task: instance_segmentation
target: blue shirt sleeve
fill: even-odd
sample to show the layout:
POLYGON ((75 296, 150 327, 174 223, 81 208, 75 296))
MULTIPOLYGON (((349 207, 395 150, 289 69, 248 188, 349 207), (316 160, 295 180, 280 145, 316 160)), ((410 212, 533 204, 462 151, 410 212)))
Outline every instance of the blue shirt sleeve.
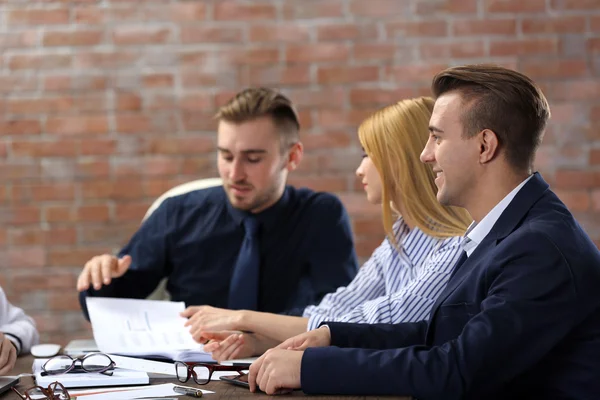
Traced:
POLYGON ((92 288, 80 293, 80 303, 85 316, 89 320, 85 299, 88 296, 134 298, 141 299, 150 295, 160 282, 163 277, 167 276, 170 268, 168 253, 169 252, 168 237, 172 230, 171 223, 176 216, 171 207, 172 199, 167 199, 145 220, 126 246, 118 254, 118 258, 127 255, 132 256, 132 262, 128 270, 122 277, 113 279, 111 283, 98 290, 92 288))

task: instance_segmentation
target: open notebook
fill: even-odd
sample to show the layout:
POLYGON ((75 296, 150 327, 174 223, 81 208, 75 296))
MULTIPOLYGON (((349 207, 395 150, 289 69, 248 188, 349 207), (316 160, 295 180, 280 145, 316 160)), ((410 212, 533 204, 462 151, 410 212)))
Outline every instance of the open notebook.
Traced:
POLYGON ((195 342, 184 324, 186 320, 178 314, 185 309, 184 303, 180 302, 92 297, 86 298, 94 339, 101 352, 146 358, 196 362, 213 362, 211 355, 203 350, 203 346, 195 342))

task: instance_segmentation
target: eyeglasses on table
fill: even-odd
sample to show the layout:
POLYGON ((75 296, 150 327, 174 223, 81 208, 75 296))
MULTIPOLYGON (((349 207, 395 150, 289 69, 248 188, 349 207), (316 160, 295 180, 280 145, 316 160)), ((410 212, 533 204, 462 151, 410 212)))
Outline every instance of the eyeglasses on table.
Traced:
POLYGON ((42 376, 70 373, 101 373, 105 375, 112 375, 112 371, 116 365, 114 361, 106 354, 97 352, 85 354, 87 355, 74 358, 67 355, 60 355, 50 358, 42 367, 42 376))
POLYGON ((15 387, 10 388, 22 399, 25 400, 70 400, 71 398, 66 388, 59 382, 55 381, 46 388, 36 385, 25 390, 24 393, 19 392, 15 387))
POLYGON ((191 378, 193 378, 194 382, 200 385, 204 385, 210 382, 213 372, 218 371, 231 371, 236 372, 240 375, 244 375, 244 373, 240 372, 249 368, 246 366, 233 366, 210 363, 198 363, 175 361, 175 366, 177 378, 180 382, 185 383, 191 378))

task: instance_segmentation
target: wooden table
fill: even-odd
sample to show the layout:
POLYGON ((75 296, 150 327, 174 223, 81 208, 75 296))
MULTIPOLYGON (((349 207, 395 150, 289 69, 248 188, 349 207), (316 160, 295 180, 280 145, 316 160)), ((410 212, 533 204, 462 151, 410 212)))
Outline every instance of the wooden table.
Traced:
MULTIPOLYGON (((206 385, 197 385, 191 380, 184 385, 200 387, 204 389, 213 391, 216 393, 206 395, 207 400, 236 399, 237 400, 249 399, 255 400, 269 398, 273 397, 281 400, 306 396, 302 391, 295 391, 288 395, 268 396, 262 393, 252 393, 247 389, 219 381, 212 381, 206 385)), ((31 373, 31 369, 33 361, 33 356, 18 357, 15 368, 10 374, 17 375, 23 373, 31 373)), ((325 399, 330 400, 340 399, 349 400, 353 399, 376 400, 380 398, 375 396, 310 396, 310 400, 321 400, 325 399)), ((34 381, 32 377, 22 377, 20 383, 17 388, 21 393, 26 389, 34 385, 34 381)), ((19 396, 11 390, 4 394, 0 395, 0 400, 20 400, 19 396)), ((178 381, 174 378, 151 378, 151 383, 177 383, 178 381)), ((391 397, 381 397, 387 399, 410 400, 406 397, 391 397)), ((179 396, 180 400, 191 399, 191 397, 183 396, 179 396)))

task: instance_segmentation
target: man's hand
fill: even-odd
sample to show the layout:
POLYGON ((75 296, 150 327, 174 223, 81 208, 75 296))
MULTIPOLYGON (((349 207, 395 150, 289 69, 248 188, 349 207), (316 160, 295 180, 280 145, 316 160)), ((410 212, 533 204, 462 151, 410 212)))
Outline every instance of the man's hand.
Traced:
POLYGON ((310 347, 325 347, 331 345, 331 337, 329 328, 327 326, 323 326, 315 330, 309 331, 293 337, 285 341, 276 347, 279 349, 304 350, 310 347))
POLYGON ((251 392, 255 392, 259 388, 269 395, 286 393, 293 389, 299 389, 301 386, 301 364, 303 355, 303 351, 297 351, 277 349, 270 349, 250 366, 248 377, 251 392))
POLYGON ((204 350, 212 353, 213 359, 219 362, 232 359, 244 358, 261 354, 270 348, 275 346, 279 342, 261 335, 246 333, 242 333, 238 331, 221 331, 219 332, 202 332, 202 336, 210 341, 204 346, 204 350))
POLYGON ((131 264, 132 260, 129 255, 120 258, 107 254, 93 257, 93 258, 87 262, 83 270, 79 276, 77 284, 77 290, 80 292, 88 289, 91 283, 95 290, 99 290, 103 285, 107 285, 111 283, 112 278, 117 278, 122 276, 127 271, 131 264))
POLYGON ((0 377, 9 373, 13 368, 16 362, 17 356, 17 350, 14 344, 2 333, 0 333, 0 377))
POLYGON ((204 343, 209 339, 202 335, 202 332, 228 331, 239 330, 243 329, 240 324, 242 316, 242 311, 222 309, 209 306, 189 306, 185 310, 179 314, 184 317, 189 318, 185 325, 190 327, 190 332, 196 342, 204 343))

